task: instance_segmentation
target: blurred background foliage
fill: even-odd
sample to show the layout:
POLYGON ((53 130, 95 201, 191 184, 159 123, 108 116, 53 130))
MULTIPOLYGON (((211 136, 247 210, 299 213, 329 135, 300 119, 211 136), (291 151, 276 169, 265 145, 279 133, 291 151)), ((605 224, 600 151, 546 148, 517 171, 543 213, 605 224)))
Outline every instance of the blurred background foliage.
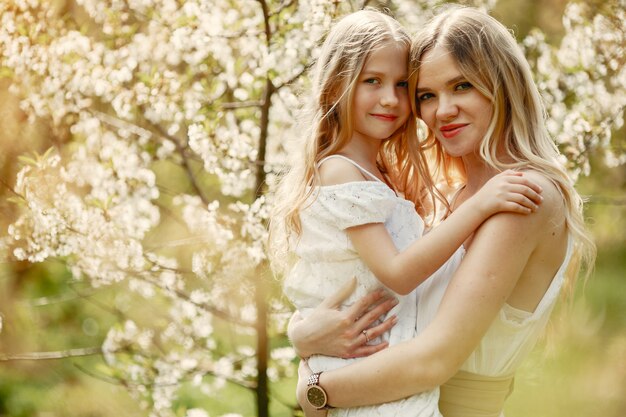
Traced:
MULTIPOLYGON (((139 298, 115 284, 95 289, 87 283, 72 281, 64 263, 48 261, 44 263, 13 262, 0 264, 0 311, 3 327, 0 336, 0 358, 11 352, 13 360, 0 362, 0 416, 22 417, 83 416, 87 417, 144 416, 146 412, 138 401, 130 396, 122 381, 110 377, 101 356, 90 350, 101 346, 111 325, 130 310, 147 322, 163 319, 152 302, 147 310, 139 298), (55 352, 60 358, 19 359, 19 352, 55 352)), ((578 190, 588 198, 587 217, 598 247, 598 257, 595 270, 588 281, 578 283, 572 303, 559 305, 547 333, 518 374, 514 393, 507 403, 506 417, 620 417, 626 415, 626 233, 626 165, 609 168, 601 161, 602 155, 591 155, 591 175, 579 179, 578 190)), ((17 170, 18 156, 34 151, 43 151, 60 140, 44 121, 29 123, 19 108, 17 99, 8 93, 9 79, 0 79, 0 150, 0 178, 7 184, 17 170)), ((535 26, 546 32, 549 42, 558 42, 563 32, 561 19, 566 0, 499 0, 491 13, 515 32, 520 40, 535 26)), ((254 390, 238 385, 228 385, 216 395, 205 395, 186 387, 171 408, 180 417, 189 409, 202 408, 212 417, 234 412, 243 416, 255 416, 254 390)), ((270 415, 287 417, 295 414, 294 375, 286 375, 271 384, 270 415)), ((157 169, 159 180, 169 188, 186 188, 186 179, 176 166, 165 165, 157 169)), ((243 336, 232 332, 226 324, 216 329, 224 355, 237 348, 243 336)), ((3 188, 0 192, 0 226, 7 228, 6 220, 14 217, 15 206, 7 201, 11 193, 3 188)), ((281 329, 277 329, 270 341, 273 347, 289 345, 281 329)), ((626 134, 623 127, 614 133, 618 146, 626 147, 626 134)), ((605 1, 596 0, 586 2, 593 7, 602 8, 605 1)), ((171 227, 158 233, 176 233, 176 226, 171 227)))

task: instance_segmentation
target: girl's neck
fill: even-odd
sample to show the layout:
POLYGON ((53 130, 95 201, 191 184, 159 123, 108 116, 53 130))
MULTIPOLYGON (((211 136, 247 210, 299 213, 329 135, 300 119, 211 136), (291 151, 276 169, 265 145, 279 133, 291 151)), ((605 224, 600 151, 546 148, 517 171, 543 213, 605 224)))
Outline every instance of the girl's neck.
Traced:
POLYGON ((371 143, 365 143, 353 140, 340 150, 339 153, 349 158, 362 165, 373 167, 376 167, 376 163, 381 144, 371 143))

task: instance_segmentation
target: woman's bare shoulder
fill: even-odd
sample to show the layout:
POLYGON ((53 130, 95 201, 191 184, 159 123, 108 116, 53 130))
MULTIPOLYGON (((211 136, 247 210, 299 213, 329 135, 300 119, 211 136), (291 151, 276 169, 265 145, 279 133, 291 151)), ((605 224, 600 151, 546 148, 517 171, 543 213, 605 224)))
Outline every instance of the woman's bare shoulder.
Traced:
POLYGON ((542 172, 531 170, 524 171, 524 176, 542 188, 541 196, 542 200, 537 210, 529 214, 499 213, 491 217, 485 222, 484 227, 501 236, 506 235, 516 236, 520 239, 525 238, 531 241, 540 241, 546 233, 554 234, 562 230, 565 226, 565 201, 562 194, 556 183, 542 172))

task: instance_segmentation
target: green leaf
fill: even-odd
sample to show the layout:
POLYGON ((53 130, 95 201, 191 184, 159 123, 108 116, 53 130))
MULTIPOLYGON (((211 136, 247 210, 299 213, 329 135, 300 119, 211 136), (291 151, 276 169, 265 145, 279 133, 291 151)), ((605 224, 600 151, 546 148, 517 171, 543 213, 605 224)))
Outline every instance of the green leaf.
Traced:
POLYGON ((18 159, 22 164, 36 166, 38 161, 29 156, 24 155, 20 155, 19 157, 18 155, 18 159))

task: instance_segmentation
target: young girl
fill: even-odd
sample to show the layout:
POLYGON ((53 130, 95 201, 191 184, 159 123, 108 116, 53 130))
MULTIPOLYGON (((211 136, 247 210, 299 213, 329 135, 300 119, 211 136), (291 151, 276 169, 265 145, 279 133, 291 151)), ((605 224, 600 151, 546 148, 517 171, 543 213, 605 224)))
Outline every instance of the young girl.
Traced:
MULTIPOLYGON (((451 203, 452 214, 444 223, 417 242, 424 243, 461 213, 469 220, 467 209, 502 170, 509 168, 524 169, 526 175, 541 185, 543 201, 540 208, 527 216, 501 212, 489 218, 455 253, 444 267, 419 288, 416 337, 388 348, 348 366, 318 374, 322 369, 311 367, 314 377, 307 382, 310 372, 302 365, 298 393, 299 402, 310 409, 320 403, 304 392, 318 392, 331 406, 354 407, 391 401, 441 386, 440 412, 446 417, 501 417, 505 399, 513 389, 513 376, 541 333, 565 281, 577 277, 578 264, 569 260, 582 257, 593 262, 593 245, 585 230, 582 213, 582 202, 558 159, 558 151, 545 130, 540 98, 527 63, 510 32, 501 24, 483 12, 469 8, 451 8, 436 17, 416 36, 412 51, 411 89, 417 99, 417 112, 429 129, 428 142, 435 147, 442 167, 458 167, 465 183, 451 203)), ((307 351, 317 351, 310 341, 321 337, 310 334, 306 340, 292 337, 302 333, 289 329, 294 345, 308 344, 307 351)), ((367 264, 371 253, 361 251, 360 235, 348 229, 348 235, 367 264)), ((414 408, 412 414, 435 413, 437 408, 423 410, 414 408)), ((430 244, 420 250, 426 253, 438 246, 430 244)), ((290 326, 306 326, 306 318, 290 326)), ((344 323, 344 327, 359 329, 356 324, 344 323)), ((403 278, 410 282, 416 276, 407 274, 403 278)), ((323 315, 318 307, 315 317, 320 320, 323 315)))
MULTIPOLYGON (((298 171, 298 164, 284 179, 276 199, 279 203, 273 217, 273 232, 280 221, 284 221, 297 261, 285 279, 285 293, 304 317, 326 297, 335 292, 353 276, 357 279, 356 290, 344 303, 345 308, 365 294, 383 286, 397 294, 397 306, 392 312, 397 318, 397 323, 388 336, 388 342, 393 345, 415 336, 416 310, 415 287, 439 268, 484 220, 499 211, 530 213, 540 203, 539 189, 520 174, 511 172, 498 176, 438 227, 423 237, 424 224, 418 212, 428 212, 435 202, 428 192, 434 188, 419 148, 415 118, 411 114, 407 85, 410 38, 397 22, 387 15, 371 10, 364 10, 349 15, 337 23, 327 36, 318 59, 314 81, 312 128, 304 148, 304 162, 298 171)), ((332 410, 331 415, 434 416, 437 412, 437 390, 431 390, 400 401, 379 406, 332 410)), ((312 370, 318 372, 339 368, 354 360, 315 355, 307 361, 312 370)), ((368 343, 379 336, 361 328, 361 339, 368 343)))

